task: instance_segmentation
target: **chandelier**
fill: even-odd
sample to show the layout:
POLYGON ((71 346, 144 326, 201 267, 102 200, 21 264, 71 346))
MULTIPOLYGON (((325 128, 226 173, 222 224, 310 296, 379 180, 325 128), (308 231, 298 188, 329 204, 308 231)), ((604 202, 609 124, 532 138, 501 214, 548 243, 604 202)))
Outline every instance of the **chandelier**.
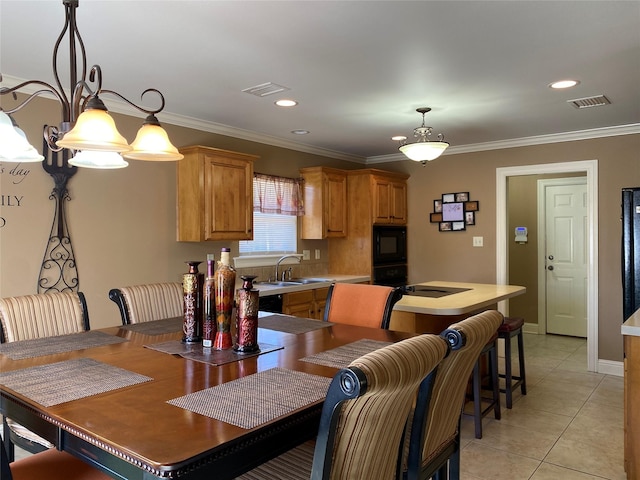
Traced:
POLYGON ((19 129, 11 115, 24 107, 34 98, 43 95, 52 95, 61 105, 61 121, 59 126, 44 126, 44 139, 49 150, 56 153, 66 149, 74 156, 67 162, 72 165, 93 168, 122 168, 129 164, 122 158, 152 161, 168 161, 181 160, 183 156, 170 141, 165 130, 161 126, 156 116, 165 106, 164 95, 152 87, 142 92, 141 99, 151 92, 160 98, 160 106, 154 110, 137 105, 115 91, 102 88, 102 72, 99 65, 92 65, 87 79, 87 68, 85 48, 76 24, 76 11, 80 0, 62 0, 65 10, 65 24, 55 44, 53 52, 53 72, 57 88, 43 81, 29 80, 10 88, 0 88, 0 95, 10 94, 17 100, 15 92, 26 86, 34 86, 39 88, 14 108, 0 108, 0 161, 13 162, 38 162, 44 159, 28 141, 23 131, 19 129), (130 144, 118 131, 114 122, 100 96, 104 94, 114 96, 147 115, 134 141, 130 144), (59 47, 68 33, 70 84, 69 95, 63 87, 58 72, 59 47))
POLYGON ((444 134, 438 134, 437 141, 430 141, 429 138, 432 132, 432 127, 425 126, 425 120, 424 115, 432 109, 428 107, 416 108, 417 112, 422 114, 422 125, 414 129, 414 136, 417 140, 413 143, 406 143, 406 137, 393 137, 401 140, 401 144, 399 150, 411 160, 418 161, 425 165, 427 161, 432 161, 439 157, 448 147, 450 143, 444 142, 444 134))

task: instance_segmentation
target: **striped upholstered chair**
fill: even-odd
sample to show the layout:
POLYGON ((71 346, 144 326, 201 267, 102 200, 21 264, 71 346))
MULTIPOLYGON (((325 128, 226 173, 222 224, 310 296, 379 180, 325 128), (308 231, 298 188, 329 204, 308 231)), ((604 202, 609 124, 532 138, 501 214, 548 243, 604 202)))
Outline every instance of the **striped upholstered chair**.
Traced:
POLYGON ((117 288, 109 290, 109 297, 119 308, 123 325, 141 323, 150 321, 183 316, 183 293, 181 284, 177 282, 147 284, 117 288))
POLYGON ((52 448, 10 463, 5 450, 4 443, 0 438, 0 479, 5 480, 37 480, 41 479, 52 480, 108 480, 112 478, 69 454, 52 448))
POLYGON ((402 289, 378 285, 339 283, 334 283, 329 288, 323 320, 329 322, 388 329, 390 322, 393 307, 403 296, 402 289))
MULTIPOLYGON (((0 343, 49 337, 86 331, 90 329, 89 320, 85 297, 81 292, 52 293, 0 298, 0 343)), ((14 461, 14 444, 32 453, 40 452, 52 447, 52 444, 9 418, 3 417, 3 426, 9 461, 14 461)))
POLYGON ((412 420, 411 427, 407 434, 410 439, 406 453, 403 479, 411 480, 432 478, 456 480, 460 479, 460 420, 465 400, 469 378, 481 352, 486 344, 496 333, 503 320, 502 313, 491 309, 452 325, 440 334, 451 346, 451 352, 441 363, 438 369, 438 373, 432 388, 427 385, 421 386, 412 420))
POLYGON ((330 385, 321 416, 319 431, 315 444, 315 450, 310 442, 289 451, 239 477, 244 480, 303 479, 323 480, 364 479, 389 480, 398 478, 405 426, 419 386, 426 377, 432 378, 437 366, 448 350, 446 342, 436 335, 421 335, 388 346, 363 356, 351 363, 349 367, 338 372, 330 385))

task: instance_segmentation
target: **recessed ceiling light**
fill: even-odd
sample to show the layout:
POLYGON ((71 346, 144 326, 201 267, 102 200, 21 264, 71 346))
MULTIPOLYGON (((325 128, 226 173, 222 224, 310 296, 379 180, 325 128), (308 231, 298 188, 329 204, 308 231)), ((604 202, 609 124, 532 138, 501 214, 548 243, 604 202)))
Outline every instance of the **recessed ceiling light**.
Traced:
POLYGON ((292 107, 297 105, 298 103, 297 101, 289 99, 282 99, 275 102, 275 105, 282 107, 292 107))
POLYGON ((550 88, 557 89, 564 89, 573 87, 579 84, 580 82, 576 80, 562 80, 560 81, 554 82, 550 84, 549 85, 550 88))
POLYGON ((402 135, 397 135, 399 136, 395 136, 391 137, 391 140, 396 141, 402 141, 407 139, 407 137, 402 135))
POLYGON ((297 130, 292 130, 291 133, 297 135, 305 135, 311 133, 307 130, 301 129, 295 129, 297 130))

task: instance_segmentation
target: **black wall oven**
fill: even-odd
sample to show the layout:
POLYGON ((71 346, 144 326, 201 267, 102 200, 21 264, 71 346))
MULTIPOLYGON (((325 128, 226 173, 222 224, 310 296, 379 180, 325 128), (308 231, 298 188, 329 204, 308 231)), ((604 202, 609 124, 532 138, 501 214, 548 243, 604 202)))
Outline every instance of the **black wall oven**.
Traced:
POLYGON ((375 225, 373 228, 373 284, 396 286, 404 286, 407 282, 407 231, 405 226, 383 226, 375 225))

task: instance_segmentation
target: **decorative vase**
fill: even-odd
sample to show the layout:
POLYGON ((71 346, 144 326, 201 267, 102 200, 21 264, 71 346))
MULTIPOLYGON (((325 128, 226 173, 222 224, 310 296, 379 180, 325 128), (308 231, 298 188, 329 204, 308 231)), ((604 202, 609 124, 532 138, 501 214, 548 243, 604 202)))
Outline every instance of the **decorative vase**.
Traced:
POLYGON ((253 280, 257 277, 252 275, 240 276, 243 281, 243 286, 237 290, 236 328, 237 336, 237 342, 234 346, 235 351, 241 353, 250 353, 259 351, 259 346, 257 341, 258 327, 258 317, 259 291, 253 288, 253 280))
POLYGON ((208 348, 212 348, 216 330, 215 289, 214 264, 215 262, 213 254, 207 254, 207 273, 204 284, 203 291, 203 323, 202 336, 203 347, 208 348))
POLYGON ((204 279, 204 275, 198 272, 198 267, 201 261, 188 261, 189 269, 188 273, 183 274, 183 337, 182 342, 187 343, 193 343, 201 341, 202 323, 202 288, 204 279))
POLYGON ((213 348, 217 350, 229 349, 233 347, 231 331, 231 324, 234 302, 234 296, 236 273, 234 269, 230 266, 230 248, 222 248, 220 260, 218 267, 214 276, 215 282, 216 331, 213 348))

